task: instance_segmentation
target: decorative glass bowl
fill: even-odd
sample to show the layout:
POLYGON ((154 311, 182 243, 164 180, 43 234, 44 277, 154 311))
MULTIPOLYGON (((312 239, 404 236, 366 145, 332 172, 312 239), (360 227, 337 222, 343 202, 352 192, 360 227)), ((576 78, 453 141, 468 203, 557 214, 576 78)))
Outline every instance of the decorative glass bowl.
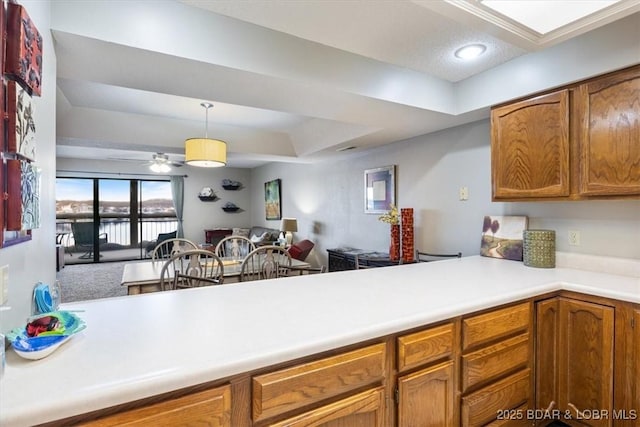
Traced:
POLYGON ((52 311, 31 317, 25 327, 14 329, 7 334, 7 338, 18 355, 27 359, 35 360, 43 358, 54 352, 59 346, 65 342, 75 334, 86 328, 86 323, 72 312, 66 311, 52 311))

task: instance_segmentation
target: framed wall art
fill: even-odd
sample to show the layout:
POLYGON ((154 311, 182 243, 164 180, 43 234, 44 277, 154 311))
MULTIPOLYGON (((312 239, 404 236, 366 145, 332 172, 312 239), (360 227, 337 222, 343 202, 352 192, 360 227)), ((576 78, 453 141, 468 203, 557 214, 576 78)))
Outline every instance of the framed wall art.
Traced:
POLYGON ((396 205, 395 196, 395 165, 391 165, 372 169, 367 169, 364 173, 364 211, 368 214, 378 214, 388 212, 392 205, 396 205))
POLYGON ((265 204, 266 220, 281 220, 281 179, 276 179, 265 183, 265 204))

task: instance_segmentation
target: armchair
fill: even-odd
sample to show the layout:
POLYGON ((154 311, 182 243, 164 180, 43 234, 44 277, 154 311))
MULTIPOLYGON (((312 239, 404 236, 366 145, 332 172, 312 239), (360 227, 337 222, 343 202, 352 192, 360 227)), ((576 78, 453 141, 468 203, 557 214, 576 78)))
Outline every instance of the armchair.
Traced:
MULTIPOLYGON (((78 258, 82 259, 91 259, 94 255, 94 222, 77 222, 71 224, 75 247, 85 251, 87 251, 78 258)), ((107 233, 100 233, 98 236, 98 244, 101 245, 108 242, 108 237, 107 233)))

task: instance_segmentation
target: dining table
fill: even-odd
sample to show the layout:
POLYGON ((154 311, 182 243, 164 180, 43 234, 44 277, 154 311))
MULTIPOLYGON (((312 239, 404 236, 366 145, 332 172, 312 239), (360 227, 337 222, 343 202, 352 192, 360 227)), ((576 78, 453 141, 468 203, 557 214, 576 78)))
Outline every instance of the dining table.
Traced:
MULTIPOLYGON (((167 260, 160 259, 158 260, 147 260, 125 263, 121 281, 121 286, 127 286, 127 295, 132 295, 161 291, 160 282, 162 268, 167 260)), ((239 282, 241 270, 242 260, 230 258, 222 258, 223 268, 223 284, 239 282)), ((310 267, 309 263, 292 258, 291 261, 291 267, 295 269, 302 269, 310 267)), ((170 270, 167 274, 173 274, 170 270)))

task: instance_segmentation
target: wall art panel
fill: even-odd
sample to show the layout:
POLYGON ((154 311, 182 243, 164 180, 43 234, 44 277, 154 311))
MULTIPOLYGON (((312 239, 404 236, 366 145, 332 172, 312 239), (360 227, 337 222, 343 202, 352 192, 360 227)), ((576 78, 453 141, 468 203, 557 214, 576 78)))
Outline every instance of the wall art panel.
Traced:
POLYGON ((35 133, 36 129, 33 117, 33 113, 34 109, 32 99, 24 89, 13 81, 7 82, 7 107, 8 119, 7 123, 8 131, 8 151, 12 153, 16 153, 30 160, 35 160, 36 154, 36 142, 35 133))
POLYGON ((40 96, 42 82, 43 40, 41 35, 30 18, 24 7, 14 3, 7 3, 7 37, 6 50, 5 73, 19 82, 31 95, 40 96))
POLYGON ((7 186, 8 192, 6 229, 10 231, 29 230, 40 227, 40 205, 39 201, 40 185, 40 170, 34 164, 24 160, 7 160, 7 186))

